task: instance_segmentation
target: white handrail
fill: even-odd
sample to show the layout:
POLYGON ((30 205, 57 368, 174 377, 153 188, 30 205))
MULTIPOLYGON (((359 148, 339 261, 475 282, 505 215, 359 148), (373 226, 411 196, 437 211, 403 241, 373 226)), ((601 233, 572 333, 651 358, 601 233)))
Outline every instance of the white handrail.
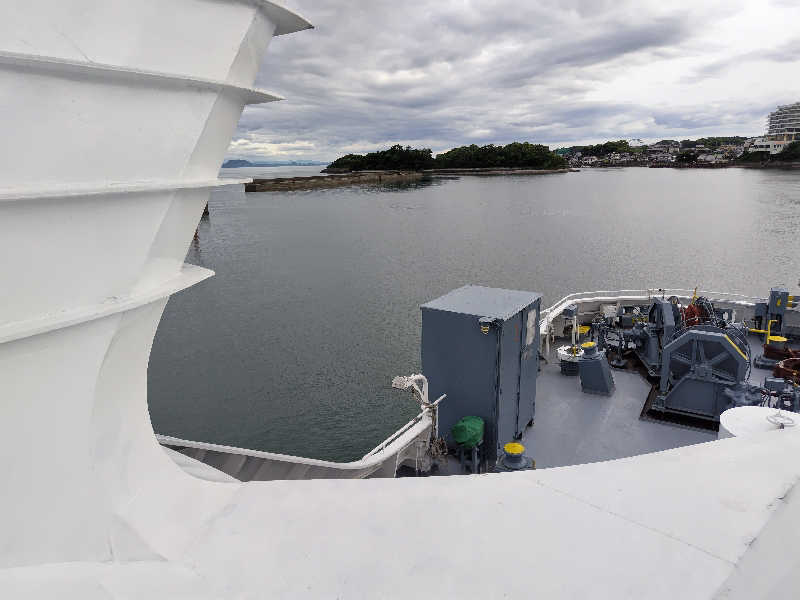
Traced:
POLYGON ((561 314, 566 306, 577 301, 611 301, 645 299, 649 300, 654 296, 672 296, 691 297, 695 295, 708 297, 710 300, 734 302, 750 305, 766 300, 761 297, 755 297, 735 293, 680 289, 648 288, 650 289, 626 290, 605 290, 573 293, 564 297, 551 306, 542 310, 539 328, 540 336, 544 336, 549 350, 549 341, 548 336, 552 322, 561 314))
MULTIPOLYGON (((184 447, 262 459, 275 462, 288 463, 324 468, 337 471, 350 471, 367 470, 380 464, 386 458, 379 451, 355 461, 347 462, 339 462, 295 456, 263 451, 252 450, 236 447, 182 439, 164 435, 156 434, 157 441, 163 445, 177 447, 184 447)), ((432 425, 423 421, 428 411, 423 411, 411 425, 412 427, 404 426, 403 433, 393 439, 391 443, 398 443, 400 449, 409 443, 427 427, 432 425), (419 431, 414 430, 419 427, 419 431), (407 439, 402 439, 405 435, 407 439)))
POLYGON ((430 405, 424 407, 419 414, 405 425, 392 434, 384 441, 362 457, 362 461, 378 452, 383 450, 398 437, 422 419, 426 413, 437 407, 440 402, 446 397, 446 395, 442 395, 430 405))
MULTIPOLYGON (((613 295, 610 297, 616 297, 629 294, 643 297, 662 294, 667 295, 681 295, 683 296, 694 295, 695 290, 685 289, 671 289, 649 288, 650 289, 612 290, 607 290, 580 292, 575 292, 564 297, 549 307, 541 311, 543 315, 550 312, 561 304, 568 301, 586 297, 590 298, 599 295, 613 295)), ((735 298, 752 303, 764 301, 764 297, 756 297, 727 292, 702 291, 698 290, 696 294, 706 296, 713 296, 722 297, 719 299, 730 298, 735 298)))
POLYGON ((164 435, 156 434, 157 441, 166 446, 184 447, 263 459, 268 461, 297 464, 324 468, 335 471, 368 471, 378 465, 394 452, 399 453, 428 427, 433 427, 434 423, 433 413, 437 406, 447 396, 443 395, 429 405, 424 406, 417 416, 390 436, 375 448, 358 460, 344 463, 240 448, 216 444, 186 440, 164 435), (389 450, 386 456, 380 455, 389 450), (396 443, 397 449, 391 449, 396 443))

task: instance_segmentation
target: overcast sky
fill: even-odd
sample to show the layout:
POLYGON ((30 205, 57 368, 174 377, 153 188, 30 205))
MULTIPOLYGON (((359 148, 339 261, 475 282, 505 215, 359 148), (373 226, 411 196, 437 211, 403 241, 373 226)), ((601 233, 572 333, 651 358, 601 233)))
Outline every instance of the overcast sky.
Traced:
POLYGON ((287 0, 284 5, 299 12, 317 28, 273 39, 256 85, 285 97, 284 101, 246 108, 228 153, 228 157, 283 160, 298 159, 330 160, 349 152, 366 152, 399 143, 441 151, 460 145, 532 141, 554 147, 624 138, 694 138, 709 135, 755 135, 763 133, 766 114, 778 105, 800 100, 800 0, 691 1, 554 0, 287 0))

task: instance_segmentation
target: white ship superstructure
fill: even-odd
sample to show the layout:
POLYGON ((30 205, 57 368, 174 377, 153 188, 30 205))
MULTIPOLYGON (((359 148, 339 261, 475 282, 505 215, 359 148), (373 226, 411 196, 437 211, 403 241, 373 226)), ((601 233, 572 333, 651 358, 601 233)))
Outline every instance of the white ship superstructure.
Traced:
MULTIPOLYGON (((169 295, 211 276, 211 271, 182 263, 199 218, 243 105, 277 98, 271 93, 250 89, 270 37, 310 27, 304 19, 273 3, 258 0, 8 1, 0 24, 0 75, 2 79, 4 151, 0 167, 0 287, 3 291, 0 319, 0 598, 125 598, 449 598, 737 598, 794 597, 799 584, 800 466, 793 456, 800 450, 800 428, 757 432, 733 420, 724 427, 734 437, 630 458, 568 467, 462 477, 243 481, 232 478, 249 464, 279 477, 335 477, 342 465, 195 444, 192 449, 221 456, 228 475, 158 444, 147 411, 146 372, 152 339, 169 295)), ((417 462, 418 443, 436 436, 435 406, 423 377, 397 378, 395 387, 420 390, 422 414, 362 460, 344 467, 359 478, 417 462)), ((613 301, 639 303, 649 292, 627 296, 598 293, 570 297, 543 313, 540 334, 545 341, 562 333, 567 305, 588 314, 613 301)), ((526 320, 525 350, 535 350, 536 321, 526 320)), ((731 310, 756 310, 750 300, 724 297, 731 310)), ((471 323, 488 336, 498 319, 471 323)))
MULTIPOLYGON (((233 491, 213 489, 207 498, 164 453, 153 436, 146 405, 147 362, 154 332, 169 296, 214 274, 182 262, 211 188, 232 182, 217 180, 218 170, 244 105, 279 98, 251 87, 271 37, 311 27, 304 19, 271 2, 237 0, 33 1, 5 1, 0 27, 0 79, 3 91, 3 154, 0 163, 0 237, 2 304, 0 315, 0 397, 3 407, 0 434, 3 523, 0 564, 5 569, 47 564, 163 559, 193 538, 209 511, 233 491), (187 527, 183 534, 162 536, 180 508, 187 527), (161 505, 161 516, 151 521, 154 505, 161 505)), ((3 570, 0 579, 4 590, 15 589, 3 570)))

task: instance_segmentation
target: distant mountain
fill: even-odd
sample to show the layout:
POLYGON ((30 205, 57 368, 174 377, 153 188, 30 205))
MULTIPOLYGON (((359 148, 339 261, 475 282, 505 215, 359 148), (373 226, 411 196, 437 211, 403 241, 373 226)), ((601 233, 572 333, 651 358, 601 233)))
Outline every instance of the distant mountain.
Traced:
POLYGON ((229 159, 223 163, 222 168, 260 167, 272 167, 295 166, 323 166, 328 164, 328 162, 320 161, 265 161, 253 162, 242 159, 229 159))
POLYGON ((231 168, 250 167, 255 165, 247 160, 236 159, 226 160, 222 165, 222 168, 231 168))

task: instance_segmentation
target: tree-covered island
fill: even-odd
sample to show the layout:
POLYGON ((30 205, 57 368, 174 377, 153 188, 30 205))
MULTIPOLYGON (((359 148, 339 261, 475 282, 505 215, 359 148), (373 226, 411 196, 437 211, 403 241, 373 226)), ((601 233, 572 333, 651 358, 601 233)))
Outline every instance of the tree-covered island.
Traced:
POLYGON ((328 171, 401 170, 419 171, 429 169, 478 169, 482 168, 505 169, 538 169, 545 170, 566 168, 567 164, 565 159, 550 150, 547 146, 525 142, 515 142, 504 146, 491 144, 483 146, 471 145, 454 148, 446 152, 433 156, 431 149, 415 149, 408 146, 395 145, 386 150, 363 154, 348 154, 337 159, 328 166, 328 171))

